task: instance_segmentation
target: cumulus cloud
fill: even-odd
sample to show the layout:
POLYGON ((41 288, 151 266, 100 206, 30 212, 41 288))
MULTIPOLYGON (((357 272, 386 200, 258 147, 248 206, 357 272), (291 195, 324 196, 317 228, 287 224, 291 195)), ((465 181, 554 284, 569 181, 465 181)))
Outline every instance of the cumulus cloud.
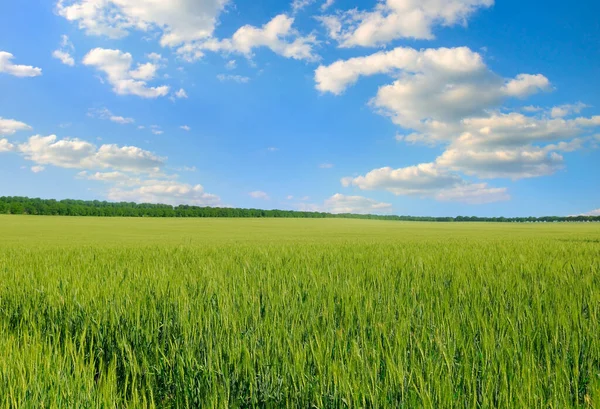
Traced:
MULTIPOLYGON (((104 144, 99 146, 84 140, 73 138, 60 139, 55 135, 44 136, 34 135, 24 142, 16 145, 12 144, 6 139, 0 139, 0 152, 13 152, 20 155, 26 160, 33 162, 30 170, 35 173, 42 172, 49 166, 80 170, 76 177, 108 184, 107 197, 111 200, 121 200, 173 204, 205 205, 210 206, 220 204, 220 197, 206 192, 200 184, 194 185, 178 181, 178 176, 164 173, 166 158, 135 146, 121 146, 114 144, 104 144)), ((3 130, 9 133, 14 132, 16 120, 7 126, 5 121, 3 130)), ((179 170, 194 172, 195 167, 184 167, 179 170)), ((30 129, 27 125, 18 122, 20 129, 30 129)))
POLYGON ((217 74, 217 79, 222 82, 229 81, 231 81, 239 83, 248 83, 250 79, 250 78, 245 76, 235 75, 219 74, 218 76, 217 74))
POLYGON ((588 105, 581 103, 583 102, 579 102, 575 104, 565 104, 558 106, 553 107, 551 110, 551 118, 561 118, 569 116, 575 114, 579 114, 583 109, 588 108, 588 105))
POLYGON ((475 175, 481 178, 511 178, 515 180, 520 179, 550 175, 564 167, 564 160, 563 156, 546 148, 527 147, 512 149, 499 149, 483 151, 451 148, 447 150, 437 159, 436 163, 440 166, 470 175, 475 175))
POLYGON ((321 11, 325 11, 329 8, 334 4, 335 0, 326 0, 321 6, 321 11))
POLYGON ((596 209, 586 213, 581 214, 584 216, 600 216, 600 208, 598 209, 596 209))
MULTIPOLYGON (((323 201, 325 202, 321 205, 309 204, 301 204, 297 207, 302 211, 310 211, 327 212, 337 214, 343 213, 366 214, 388 214, 392 212, 393 206, 389 203, 379 202, 375 200, 360 196, 349 196, 338 193, 323 201)), ((294 197, 288 197, 288 199, 293 198, 294 197)))
POLYGON ((161 55, 161 54, 154 52, 150 53, 145 56, 150 60, 153 61, 158 64, 159 63, 163 63, 167 61, 168 60, 161 55))
POLYGON ((191 129, 192 128, 186 125, 182 125, 181 127, 180 125, 180 129, 184 130, 189 132, 191 129))
POLYGON ((15 146, 12 144, 6 139, 0 139, 0 153, 6 152, 10 152, 14 150, 15 150, 15 146))
POLYGON ((524 96, 534 92, 547 89, 550 83, 542 74, 533 75, 521 74, 514 79, 505 80, 489 70, 479 53, 474 52, 466 47, 417 50, 403 46, 387 52, 383 51, 367 56, 338 61, 328 66, 319 66, 315 72, 316 86, 318 90, 338 95, 363 76, 386 74, 398 78, 391 84, 380 87, 377 94, 371 103, 376 109, 392 118, 395 123, 404 127, 415 128, 424 123, 435 121, 439 122, 454 121, 471 116, 484 114, 486 109, 500 105, 505 98, 516 96, 524 96))
POLYGON ((250 196, 255 199, 268 200, 270 200, 270 198, 268 194, 262 191, 253 191, 249 193, 249 197, 250 196))
POLYGON ((134 176, 120 171, 90 173, 83 171, 78 174, 78 178, 101 182, 109 185, 107 196, 109 200, 120 201, 131 201, 139 203, 157 203, 175 205, 183 204, 201 206, 215 206, 220 204, 220 199, 217 195, 206 193, 202 185, 193 185, 177 181, 176 175, 162 175, 161 179, 155 178, 145 179, 139 176, 134 176))
POLYGON ((435 163, 426 163, 395 170, 389 167, 372 170, 363 176, 342 178, 342 185, 346 187, 355 186, 363 190, 384 190, 397 195, 402 195, 433 198, 443 201, 458 201, 473 204, 488 203, 509 199, 507 189, 490 187, 484 183, 476 184, 465 180, 457 174, 451 172, 435 163))
POLYGON ((357 213, 361 214, 370 213, 377 214, 390 213, 392 210, 392 205, 389 203, 378 202, 372 199, 360 196, 347 196, 339 193, 324 201, 324 208, 333 213, 357 213))
POLYGON ((5 119, 0 116, 0 135, 12 135, 19 131, 27 130, 31 130, 32 127, 22 122, 12 119, 5 119))
POLYGON ((57 6, 58 14, 70 21, 77 22, 80 28, 90 35, 99 35, 111 38, 120 38, 128 35, 130 31, 135 30, 145 32, 161 32, 160 45, 172 47, 195 40, 210 37, 213 32, 219 16, 229 0, 183 0, 161 1, 117 0, 59 0, 57 6))
POLYGON ((125 117, 113 114, 111 111, 106 108, 101 108, 99 109, 92 109, 88 110, 88 116, 111 121, 122 125, 135 123, 135 120, 133 118, 125 117))
POLYGON ((18 65, 13 63, 12 61, 14 58, 13 54, 4 51, 0 51, 0 73, 4 73, 18 77, 34 77, 42 75, 42 69, 36 67, 24 65, 18 65))
POLYGON ((510 196, 508 193, 507 188, 498 188, 490 187, 485 183, 470 183, 448 189, 442 190, 435 195, 435 199, 439 201, 444 201, 459 202, 476 205, 498 202, 510 200, 510 196))
POLYGON ((317 1, 315 0, 293 0, 291 5, 294 12, 297 12, 311 5, 317 1))
POLYGON ((110 120, 116 123, 123 124, 130 124, 135 122, 133 118, 124 117, 120 116, 111 116, 110 120))
POLYGON ((527 116, 514 112, 506 114, 493 113, 486 117, 465 119, 460 122, 454 132, 446 135, 437 135, 436 137, 450 140, 455 139, 455 145, 480 148, 493 147, 513 147, 527 145, 533 143, 553 142, 563 139, 571 139, 586 132, 586 129, 600 125, 600 121, 597 121, 593 118, 578 118, 569 120, 527 116))
POLYGON ((155 125, 151 125, 150 128, 151 132, 155 135, 161 135, 165 132, 161 130, 159 126, 155 125))
POLYGON ((530 106, 525 106, 520 109, 525 112, 534 113, 543 111, 543 108, 537 106, 529 105, 530 106))
POLYGON ((372 170, 365 175, 353 178, 349 177, 342 179, 342 185, 346 187, 351 186, 356 186, 363 190, 385 190, 397 195, 406 195, 429 196, 443 189, 458 186, 463 182, 460 176, 446 172, 438 167, 433 163, 426 163, 394 170, 390 167, 386 167, 372 170))
MULTIPOLYGON (((321 91, 339 95, 362 77, 383 74, 393 77, 395 82, 380 87, 370 104, 376 111, 391 118, 394 123, 408 132, 396 136, 400 142, 446 145, 446 151, 434 162, 401 169, 384 168, 372 171, 367 176, 371 179, 385 176, 395 186, 392 190, 381 184, 382 189, 408 194, 412 194, 398 181, 406 175, 426 187, 432 176, 454 179, 462 179, 456 172, 482 178, 506 178, 517 179, 549 175, 565 167, 562 152, 570 152, 581 148, 590 138, 586 135, 600 125, 600 116, 564 118, 578 113, 586 106, 582 103, 556 107, 550 112, 530 105, 520 110, 529 113, 498 111, 504 101, 511 98, 525 98, 533 94, 552 90, 550 82, 543 74, 520 74, 513 78, 504 78, 494 73, 486 66, 481 55, 465 47, 416 50, 399 46, 395 50, 378 52, 368 56, 337 61, 328 66, 320 66, 315 72, 316 87, 321 91)), ((353 184, 367 183, 358 177, 353 184)), ((447 194, 443 197, 460 197, 447 194)))
POLYGON ((212 38, 199 42, 187 44, 178 49, 178 54, 186 60, 191 61, 201 58, 206 50, 216 52, 241 54, 252 59, 254 48, 265 47, 284 57, 299 60, 315 61, 319 58, 314 52, 313 47, 317 42, 315 35, 301 36, 297 30, 293 28, 294 18, 284 14, 280 14, 261 27, 246 25, 238 29, 230 39, 220 39, 212 38))
POLYGON ((159 172, 164 165, 164 159, 150 152, 134 146, 119 146, 112 144, 108 144, 97 147, 92 143, 78 139, 58 139, 56 135, 43 136, 34 134, 27 142, 18 145, 18 150, 26 159, 34 162, 39 165, 51 165, 64 168, 83 169, 105 169, 110 168, 116 170, 137 173, 152 173, 159 172))
POLYGON ((533 75, 527 74, 520 74, 514 79, 508 81, 504 88, 505 95, 516 97, 523 98, 541 91, 546 91, 550 90, 550 82, 546 77, 540 74, 533 75))
POLYGON ((75 61, 71 54, 74 50, 74 46, 67 35, 61 35, 61 41, 60 48, 54 51, 53 52, 52 56, 60 61, 64 64, 70 66, 75 66, 75 61))
POLYGON ((53 57, 61 61, 64 65, 73 66, 75 65, 75 61, 73 57, 71 56, 69 52, 61 50, 54 50, 52 54, 53 57))
POLYGON ((179 99, 187 99, 188 97, 187 92, 182 88, 175 93, 175 97, 179 99))
POLYGON ((105 74, 108 81, 112 86, 115 93, 119 95, 135 95, 144 98, 155 98, 167 95, 170 88, 167 86, 149 87, 146 82, 154 79, 158 68, 156 64, 152 63, 138 64, 136 68, 132 70, 133 60, 132 54, 112 49, 95 48, 84 57, 83 62, 85 65, 92 66, 105 74))
POLYGON ((117 186, 110 188, 108 192, 108 199, 116 201, 132 201, 140 203, 157 203, 175 205, 184 204, 200 206, 215 206, 220 204, 220 197, 213 194, 206 193, 202 185, 193 185, 173 180, 146 180, 140 182, 139 186, 128 188, 117 186))
MULTIPOLYGON (((383 45, 398 38, 434 39, 433 28, 437 26, 452 26, 458 24, 466 24, 467 19, 478 9, 490 7, 494 4, 494 0, 387 0, 378 2, 372 11, 364 11, 356 9, 321 17, 320 21, 328 30, 330 38, 338 42, 340 47, 347 47, 364 46, 369 47, 383 45)), ((327 1, 325 8, 331 5, 332 1, 327 1)))
POLYGON ((237 66, 236 60, 229 60, 225 65, 225 69, 230 70, 234 70, 237 66))

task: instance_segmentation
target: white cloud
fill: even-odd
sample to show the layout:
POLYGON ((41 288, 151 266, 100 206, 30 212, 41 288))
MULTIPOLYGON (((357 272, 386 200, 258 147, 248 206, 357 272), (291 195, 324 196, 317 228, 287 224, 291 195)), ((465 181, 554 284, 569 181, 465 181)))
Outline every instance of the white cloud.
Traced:
POLYGON ((288 195, 286 198, 286 200, 293 200, 294 198, 294 196, 292 195, 288 195))
POLYGON ((34 162, 39 165, 51 165, 64 168, 85 169, 112 169, 120 171, 139 173, 157 173, 164 165, 164 158, 159 157, 150 152, 134 146, 125 146, 121 147, 111 144, 103 145, 98 148, 92 143, 78 139, 59 139, 54 135, 46 136, 36 135, 29 138, 27 142, 20 144, 17 149, 26 159, 34 162))
POLYGON ((75 48, 73 44, 70 40, 68 36, 63 34, 61 37, 60 47, 64 48, 62 49, 74 50, 75 48))
POLYGON ((148 87, 147 81, 154 79, 158 67, 152 63, 138 64, 137 69, 132 69, 133 59, 130 53, 125 53, 119 50, 96 48, 88 53, 84 58, 83 62, 85 65, 92 66, 105 73, 108 81, 112 86, 115 93, 119 95, 135 95, 144 98, 155 98, 167 95, 170 89, 168 86, 148 87))
POLYGON ((475 175, 481 178, 511 178, 515 180, 525 178, 529 178, 550 175, 564 167, 564 159, 562 155, 544 148, 526 147, 525 148, 503 149, 497 149, 485 151, 449 148, 438 158, 436 163, 440 166, 470 175, 475 175))
POLYGON ((116 201, 133 201, 139 203, 157 203, 175 205, 185 204, 199 206, 217 206, 221 202, 219 196, 205 192, 203 186, 199 185, 193 185, 172 180, 146 180, 140 182, 140 185, 130 188, 126 188, 119 186, 111 187, 108 191, 108 199, 116 201))
POLYGON ((270 200, 270 198, 268 194, 262 191, 253 191, 248 194, 253 198, 256 199, 266 200, 270 200))
POLYGON ((457 201, 472 204, 479 204, 505 200, 509 198, 506 188, 498 188, 490 187, 485 183, 472 183, 434 163, 426 163, 395 170, 389 167, 372 170, 365 175, 354 178, 350 177, 341 179, 344 187, 356 186, 363 190, 385 190, 397 195, 404 195, 422 197, 431 197, 441 201, 457 201))
POLYGON ((425 163, 413 166, 398 169, 394 169, 387 167, 372 170, 365 175, 354 178, 346 178, 342 179, 342 185, 346 187, 351 186, 356 186, 363 190, 386 190, 397 195, 406 195, 429 196, 433 193, 443 189, 459 186, 462 182, 462 178, 457 175, 449 173, 438 167, 433 163, 425 163))
POLYGON ((480 55, 465 47, 418 50, 400 47, 387 52, 380 52, 367 56, 338 61, 328 66, 319 66, 315 72, 316 87, 321 91, 339 94, 361 77, 379 74, 387 74, 398 78, 391 84, 380 87, 377 94, 370 104, 384 114, 390 116, 395 123, 403 127, 420 130, 425 125, 434 126, 440 122, 457 121, 466 117, 484 115, 487 109, 500 105, 505 98, 516 96, 524 96, 538 90, 546 89, 549 82, 542 74, 533 75, 521 74, 515 79, 505 80, 488 69, 480 55))
POLYGON ((27 130, 31 130, 32 127, 22 122, 12 119, 5 119, 0 116, 0 135, 12 135, 19 131, 27 130))
MULTIPOLYGON (((109 200, 120 201, 131 201, 139 203, 157 203, 175 205, 184 204, 202 206, 215 206, 220 204, 220 198, 213 194, 206 193, 201 185, 193 185, 177 181, 177 175, 167 175, 159 173, 152 175, 149 179, 119 171, 90 173, 83 171, 78 174, 77 178, 101 182, 109 185, 107 196, 109 200)), ((196 168, 185 168, 186 171, 194 171, 196 168)))
POLYGON ((176 168, 177 171, 192 172, 196 172, 197 170, 198 169, 194 166, 184 166, 180 168, 176 168))
POLYGON ((600 208, 591 211, 587 213, 581 214, 584 216, 600 216, 600 208))
POLYGON ((129 186, 139 184, 142 180, 138 177, 134 177, 122 172, 117 171, 109 172, 97 172, 90 174, 86 171, 82 171, 77 174, 77 178, 90 180, 97 181, 114 183, 118 185, 129 186))
POLYGON ((237 64, 235 60, 229 60, 225 65, 225 69, 230 70, 234 70, 237 66, 237 64))
POLYGON ((287 58, 299 60, 315 61, 319 58, 314 52, 313 47, 317 42, 315 35, 302 36, 293 28, 294 18, 284 14, 280 14, 261 27, 246 25, 238 29, 231 38, 221 40, 213 38, 192 44, 186 44, 178 49, 178 54, 186 60, 191 61, 201 58, 205 50, 216 52, 242 54, 248 58, 252 58, 254 49, 261 47, 267 47, 277 54, 287 58))
POLYGON ((298 12, 306 7, 311 5, 315 3, 317 0, 293 0, 292 4, 292 8, 294 12, 298 12))
POLYGON ((133 118, 127 118, 120 116, 111 116, 110 120, 117 123, 122 124, 130 124, 135 122, 133 118))
POLYGON ((433 137, 450 140, 455 139, 455 144, 470 148, 477 148, 512 147, 528 145, 534 143, 552 142, 564 139, 571 139, 583 133, 587 127, 592 127, 600 125, 600 121, 596 125, 594 118, 579 118, 571 120, 527 116, 520 113, 512 112, 507 114, 491 113, 487 117, 471 118, 464 119, 452 129, 448 128, 449 134, 441 131, 433 137))
POLYGON ((491 203, 510 200, 510 196, 508 193, 507 188, 496 188, 490 187, 485 183, 479 183, 475 184, 467 184, 448 189, 443 190, 435 195, 435 199, 439 201, 443 201, 460 202, 474 205, 491 203))
POLYGON ((75 49, 72 43, 67 35, 62 35, 61 38, 60 48, 56 50, 52 54, 54 58, 58 59, 64 64, 70 66, 75 66, 75 61, 71 54, 75 49))
POLYGON ((98 109, 92 109, 88 110, 88 116, 112 121, 113 122, 124 125, 127 124, 131 124, 135 122, 134 118, 125 117, 116 115, 106 108, 102 108, 98 109))
POLYGON ((389 203, 378 202, 374 200, 360 196, 347 196, 338 193, 334 195, 329 199, 325 200, 324 205, 325 209, 332 213, 356 213, 363 214, 372 213, 376 214, 389 213, 392 211, 392 205, 389 203))
POLYGON ((583 109, 588 108, 588 105, 581 103, 583 102, 579 102, 575 104, 567 104, 556 106, 551 109, 551 118, 561 118, 575 114, 579 114, 583 109))
POLYGON ((217 79, 222 82, 229 81, 231 81, 239 83, 248 83, 250 79, 251 78, 243 76, 237 75, 233 75, 219 74, 218 76, 217 74, 217 79))
POLYGON ((334 165, 330 163, 323 163, 318 166, 322 169, 330 169, 334 167, 334 165))
POLYGON ((0 153, 6 152, 10 152, 14 150, 15 150, 15 146, 12 144, 6 139, 0 139, 0 153))
POLYGON ((144 64, 138 64, 137 68, 128 72, 132 79, 147 81, 151 80, 155 78, 158 67, 155 63, 146 63, 144 64))
POLYGON ((132 29, 144 32, 161 32, 160 45, 171 47, 199 39, 210 37, 218 20, 219 15, 229 0, 195 0, 147 1, 141 2, 137 0, 59 0, 57 6, 58 14, 70 21, 77 22, 80 28, 90 35, 100 35, 112 38, 120 38, 126 36, 132 29))
POLYGON ((184 126, 180 126, 180 129, 184 130, 189 132, 191 129, 192 128, 186 125, 182 125, 184 126))
POLYGON ((373 11, 363 11, 355 9, 319 18, 324 26, 328 29, 330 37, 338 42, 340 47, 369 46, 385 45, 389 42, 400 38, 433 39, 433 27, 438 26, 452 26, 458 24, 466 24, 467 20, 477 9, 491 7, 495 0, 386 0, 379 1, 373 11))
MULTIPOLYGON (((47 136, 35 135, 17 146, 11 144, 5 139, 0 139, 0 152, 11 151, 22 155, 25 159, 35 163, 29 169, 35 173, 43 171, 50 165, 62 168, 83 170, 76 175, 77 178, 106 183, 109 187, 106 193, 109 200, 121 200, 172 204, 209 205, 216 205, 220 203, 220 197, 205 192, 202 186, 177 181, 178 176, 163 173, 166 158, 159 157, 153 153, 134 146, 121 146, 106 144, 98 147, 90 142, 78 139, 59 139, 54 135, 47 136)), ((196 171, 195 167, 183 167, 184 171, 196 171)))
MULTIPOLYGON (((560 152, 570 152, 581 148, 590 137, 585 136, 600 125, 600 116, 567 119, 562 118, 577 113, 586 106, 582 103, 555 107, 551 113, 532 106, 519 109, 533 114, 527 116, 519 112, 502 112, 497 110, 507 98, 524 98, 534 93, 551 90, 550 81, 541 74, 521 74, 512 79, 504 79, 488 69, 480 55, 465 47, 418 50, 400 47, 390 51, 383 51, 367 56, 338 61, 328 66, 321 66, 315 72, 316 87, 323 92, 339 94, 362 76, 385 74, 396 78, 392 84, 381 86, 369 105, 409 132, 397 136, 397 140, 410 143, 439 144, 446 145, 446 151, 433 163, 398 169, 384 168, 370 172, 365 178, 387 180, 392 187, 380 186, 387 190, 410 194, 399 180, 405 175, 415 183, 416 192, 432 180, 425 175, 454 179, 463 187, 462 177, 452 171, 482 178, 506 178, 517 179, 549 175, 564 167, 564 158, 560 152)), ((353 183, 370 185, 364 179, 356 178, 353 183)), ((457 197, 446 192, 445 197, 457 197)))
POLYGON ((52 56, 55 58, 59 60, 64 64, 69 66, 73 66, 75 65, 75 61, 73 57, 68 52, 61 50, 54 50, 52 56))
POLYGON ((161 63, 163 63, 167 61, 168 60, 161 55, 161 54, 154 52, 150 53, 145 56, 150 60, 153 61, 158 64, 161 63))
POLYGON ((335 0, 327 0, 322 4, 321 9, 321 11, 324 11, 331 7, 334 4, 335 0))
POLYGON ((20 77, 34 77, 42 75, 42 71, 41 68, 30 66, 13 64, 12 61, 14 58, 13 54, 4 51, 0 51, 0 73, 4 73, 15 76, 20 77))
POLYGON ((176 98, 181 99, 187 99, 188 97, 187 93, 186 92, 183 88, 179 89, 175 94, 176 98))
POLYGON ((547 91, 551 90, 550 83, 546 77, 540 74, 533 75, 529 74, 519 74, 516 78, 511 80, 505 85, 504 90, 506 95, 516 97, 523 98, 541 91, 547 91))
POLYGON ((530 113, 534 113, 543 111, 543 108, 536 106, 528 105, 530 106, 525 106, 521 108, 522 111, 530 113))
POLYGON ((164 133, 160 128, 158 125, 151 125, 150 128, 151 133, 153 133, 155 135, 162 135, 164 133))
POLYGON ((348 196, 338 193, 323 201, 325 202, 321 205, 309 204, 299 204, 299 210, 304 211, 308 211, 327 212, 337 214, 343 213, 364 214, 388 214, 392 212, 393 206, 389 203, 380 202, 361 196, 348 196))

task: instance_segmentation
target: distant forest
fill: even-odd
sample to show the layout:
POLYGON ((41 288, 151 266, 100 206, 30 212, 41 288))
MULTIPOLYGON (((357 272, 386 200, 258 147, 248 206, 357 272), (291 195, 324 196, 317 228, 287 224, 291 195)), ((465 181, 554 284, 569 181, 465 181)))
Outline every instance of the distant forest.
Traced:
POLYGON ((175 206, 159 204, 139 204, 127 202, 86 201, 69 199, 60 201, 25 197, 0 197, 0 214, 50 215, 61 216, 137 217, 193 217, 268 218, 347 218, 404 221, 464 222, 600 222, 600 216, 582 216, 562 217, 556 216, 534 217, 482 217, 468 216, 446 217, 426 217, 387 215, 335 214, 320 212, 306 212, 302 211, 247 209, 237 208, 203 207, 183 205, 175 206))

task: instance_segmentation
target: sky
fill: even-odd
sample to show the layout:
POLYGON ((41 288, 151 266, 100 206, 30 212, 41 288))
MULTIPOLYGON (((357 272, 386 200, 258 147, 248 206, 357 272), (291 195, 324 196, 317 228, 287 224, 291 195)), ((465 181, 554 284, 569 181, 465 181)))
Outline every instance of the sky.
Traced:
POLYGON ((428 216, 526 216, 600 214, 600 3, 590 0, 571 2, 550 0, 545 3, 509 0, 264 0, 19 0, 0 3, 0 195, 278 209, 428 216))

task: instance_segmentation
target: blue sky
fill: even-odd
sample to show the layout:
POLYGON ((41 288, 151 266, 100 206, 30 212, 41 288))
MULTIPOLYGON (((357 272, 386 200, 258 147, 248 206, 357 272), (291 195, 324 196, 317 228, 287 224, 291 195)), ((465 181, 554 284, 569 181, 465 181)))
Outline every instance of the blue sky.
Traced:
POLYGON ((0 5, 0 195, 128 201, 389 214, 513 216, 600 213, 600 42, 599 3, 590 1, 569 3, 552 0, 545 3, 484 0, 291 1, 191 0, 23 0, 0 5))

